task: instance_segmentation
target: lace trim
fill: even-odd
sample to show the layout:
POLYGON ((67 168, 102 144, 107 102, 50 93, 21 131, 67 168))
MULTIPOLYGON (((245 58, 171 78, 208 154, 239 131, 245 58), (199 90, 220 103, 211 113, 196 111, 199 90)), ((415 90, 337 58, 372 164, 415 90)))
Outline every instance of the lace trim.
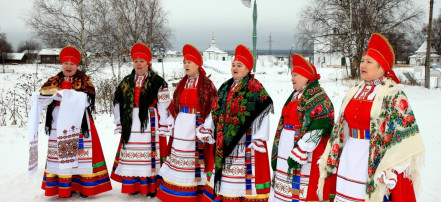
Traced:
POLYGON ((161 170, 157 168, 157 171, 153 173, 152 174, 151 169, 150 169, 146 171, 134 170, 122 169, 118 169, 118 167, 115 171, 115 174, 122 176, 129 177, 153 177, 159 174, 158 170, 161 170))
POLYGON ((178 175, 179 173, 179 171, 174 170, 169 167, 168 165, 164 164, 164 165, 160 170, 159 175, 165 180, 172 183, 177 185, 188 186, 192 186, 205 185, 207 180, 205 171, 203 174, 201 172, 201 181, 197 182, 194 181, 194 178, 184 178, 178 175))
POLYGON ((257 140, 253 142, 249 145, 249 148, 251 148, 261 153, 265 153, 266 152, 266 148, 265 148, 263 143, 257 140))
POLYGON ((91 174, 93 173, 93 169, 92 167, 88 168, 84 168, 66 169, 60 169, 51 167, 47 167, 46 172, 47 173, 61 175, 74 175, 87 174, 91 174))

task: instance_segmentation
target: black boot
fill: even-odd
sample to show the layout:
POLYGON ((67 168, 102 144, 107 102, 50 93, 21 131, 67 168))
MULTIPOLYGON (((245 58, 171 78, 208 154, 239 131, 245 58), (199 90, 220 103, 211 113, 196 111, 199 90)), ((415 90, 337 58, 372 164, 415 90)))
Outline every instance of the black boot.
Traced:
POLYGON ((147 196, 148 197, 152 198, 156 197, 156 193, 148 193, 147 196))
POLYGON ((85 194, 80 193, 80 197, 85 198, 89 197, 85 195, 83 195, 85 194))
POLYGON ((130 193, 129 195, 133 196, 139 194, 141 192, 137 191, 139 192, 130 193))

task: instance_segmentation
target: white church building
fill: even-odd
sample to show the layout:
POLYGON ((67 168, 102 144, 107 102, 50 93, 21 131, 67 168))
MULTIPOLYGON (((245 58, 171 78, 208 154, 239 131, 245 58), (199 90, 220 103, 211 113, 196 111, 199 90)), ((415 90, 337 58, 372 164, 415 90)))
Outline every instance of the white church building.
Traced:
POLYGON ((211 44, 207 50, 203 51, 203 59, 206 60, 219 60, 223 61, 227 60, 228 56, 228 53, 218 48, 215 43, 215 37, 213 33, 212 37, 211 44))
MULTIPOLYGON (((417 66, 424 66, 425 64, 427 45, 427 41, 425 41, 419 48, 415 53, 414 55, 410 56, 409 57, 409 64, 417 66)), ((431 65, 436 64, 437 67, 441 67, 441 55, 436 54, 436 51, 431 46, 430 63, 431 65)))

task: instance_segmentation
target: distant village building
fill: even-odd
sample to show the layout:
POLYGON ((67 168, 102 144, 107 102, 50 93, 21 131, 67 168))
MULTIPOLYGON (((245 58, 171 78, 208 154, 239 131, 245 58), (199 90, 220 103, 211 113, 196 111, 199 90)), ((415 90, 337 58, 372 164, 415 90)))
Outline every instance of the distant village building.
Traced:
POLYGON ((179 51, 176 51, 168 50, 167 52, 166 50, 165 57, 180 57, 184 55, 179 51))
POLYGON ((339 67, 349 65, 349 58, 345 57, 340 53, 332 52, 331 49, 332 47, 329 46, 329 40, 332 35, 324 35, 326 36, 321 36, 313 37, 314 39, 314 58, 313 63, 317 68, 330 67, 339 67))
POLYGON ((39 52, 38 57, 40 62, 38 63, 45 64, 56 64, 60 63, 59 58, 59 54, 61 50, 61 48, 46 48, 48 49, 43 49, 39 52))
POLYGON ((219 49, 216 45, 215 42, 215 37, 213 33, 212 38, 212 40, 211 44, 207 50, 203 51, 203 56, 204 60, 220 60, 224 61, 227 59, 228 55, 228 53, 224 51, 219 49))
POLYGON ((24 64, 26 62, 24 58, 24 53, 5 53, 6 57, 5 58, 4 63, 9 64, 24 64))
POLYGON ((28 63, 35 63, 33 62, 38 60, 38 58, 39 50, 24 50, 22 53, 24 54, 24 58, 27 64, 28 63))
MULTIPOLYGON (((425 41, 415 53, 414 55, 410 56, 409 57, 409 64, 417 66, 425 66, 426 52, 427 46, 427 42, 425 41)), ((431 65, 436 64, 437 67, 441 67, 441 55, 436 54, 436 52, 431 46, 430 63, 431 65)))

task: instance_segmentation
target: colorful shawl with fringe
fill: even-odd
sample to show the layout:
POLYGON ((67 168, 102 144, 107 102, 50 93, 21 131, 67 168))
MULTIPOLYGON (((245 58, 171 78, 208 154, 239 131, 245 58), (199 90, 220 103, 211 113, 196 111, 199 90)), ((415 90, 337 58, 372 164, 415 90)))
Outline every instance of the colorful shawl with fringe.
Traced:
MULTIPOLYGON (((86 93, 88 99, 89 105, 87 109, 90 115, 95 108, 95 88, 90 78, 84 73, 79 70, 78 69, 74 75, 73 74, 72 82, 71 86, 73 90, 86 93)), ((43 84, 42 88, 53 86, 61 88, 64 78, 63 72, 59 72, 57 75, 50 78, 43 84)), ((56 102, 52 102, 48 107, 46 114, 45 133, 50 136, 51 127, 53 118, 52 116, 52 112, 56 105, 56 102)), ((81 126, 82 133, 86 139, 89 135, 86 116, 84 114, 81 126)))
MULTIPOLYGON (((301 125, 299 137, 301 138, 305 133, 312 130, 323 129, 321 136, 323 137, 328 136, 331 132, 333 128, 334 122, 334 110, 333 105, 331 101, 324 90, 320 86, 318 80, 314 80, 314 81, 307 85, 307 86, 300 98, 297 110, 299 119, 301 125)), ((281 115, 274 140, 272 151, 271 160, 271 165, 274 172, 277 166, 278 147, 282 130, 284 126, 284 119, 281 115)), ((294 91, 289 97, 285 103, 284 107, 291 101, 293 94, 297 91, 294 91)), ((295 146, 297 146, 297 142, 295 142, 295 146)))
MULTIPOLYGON (((413 111, 408 103, 406 95, 398 86, 395 82, 387 78, 381 85, 374 99, 371 110, 370 119, 370 133, 368 167, 368 177, 366 187, 366 201, 382 201, 383 197, 388 191, 386 186, 374 177, 383 171, 388 172, 396 166, 403 167, 407 164, 410 164, 404 172, 404 176, 411 179, 417 192, 419 184, 419 175, 418 168, 423 164, 424 158, 424 147, 415 118, 413 111)), ((341 154, 348 135, 344 133, 345 125, 344 113, 346 106, 364 82, 362 81, 359 85, 351 89, 345 98, 343 102, 338 121, 332 133, 326 149, 321 159, 320 168, 321 173, 319 185, 319 195, 325 177, 330 176, 334 168, 337 167, 341 154)))
POLYGON ((220 188, 220 180, 222 176, 222 170, 223 166, 228 167, 233 162, 225 162, 227 156, 237 154, 238 151, 233 151, 241 139, 250 128, 252 124, 255 120, 259 121, 256 125, 257 127, 261 125, 262 119, 269 113, 273 111, 273 101, 260 82, 248 74, 236 86, 231 99, 227 103, 227 98, 231 87, 234 81, 233 78, 223 83, 219 89, 212 103, 212 117, 215 127, 214 138, 216 139, 215 152, 215 170, 214 189, 216 193, 220 188))
MULTIPOLYGON (((132 73, 127 76, 121 81, 116 90, 114 96, 114 104, 120 104, 120 112, 122 131, 122 142, 124 146, 129 140, 132 126, 132 114, 134 105, 135 81, 135 71, 132 69, 132 73)), ((142 87, 139 100, 139 118, 141 123, 140 132, 145 131, 144 130, 147 125, 149 120, 147 111, 149 106, 154 103, 154 101, 157 97, 159 89, 167 87, 167 84, 163 78, 150 69, 149 68, 148 76, 145 81, 142 87)))

